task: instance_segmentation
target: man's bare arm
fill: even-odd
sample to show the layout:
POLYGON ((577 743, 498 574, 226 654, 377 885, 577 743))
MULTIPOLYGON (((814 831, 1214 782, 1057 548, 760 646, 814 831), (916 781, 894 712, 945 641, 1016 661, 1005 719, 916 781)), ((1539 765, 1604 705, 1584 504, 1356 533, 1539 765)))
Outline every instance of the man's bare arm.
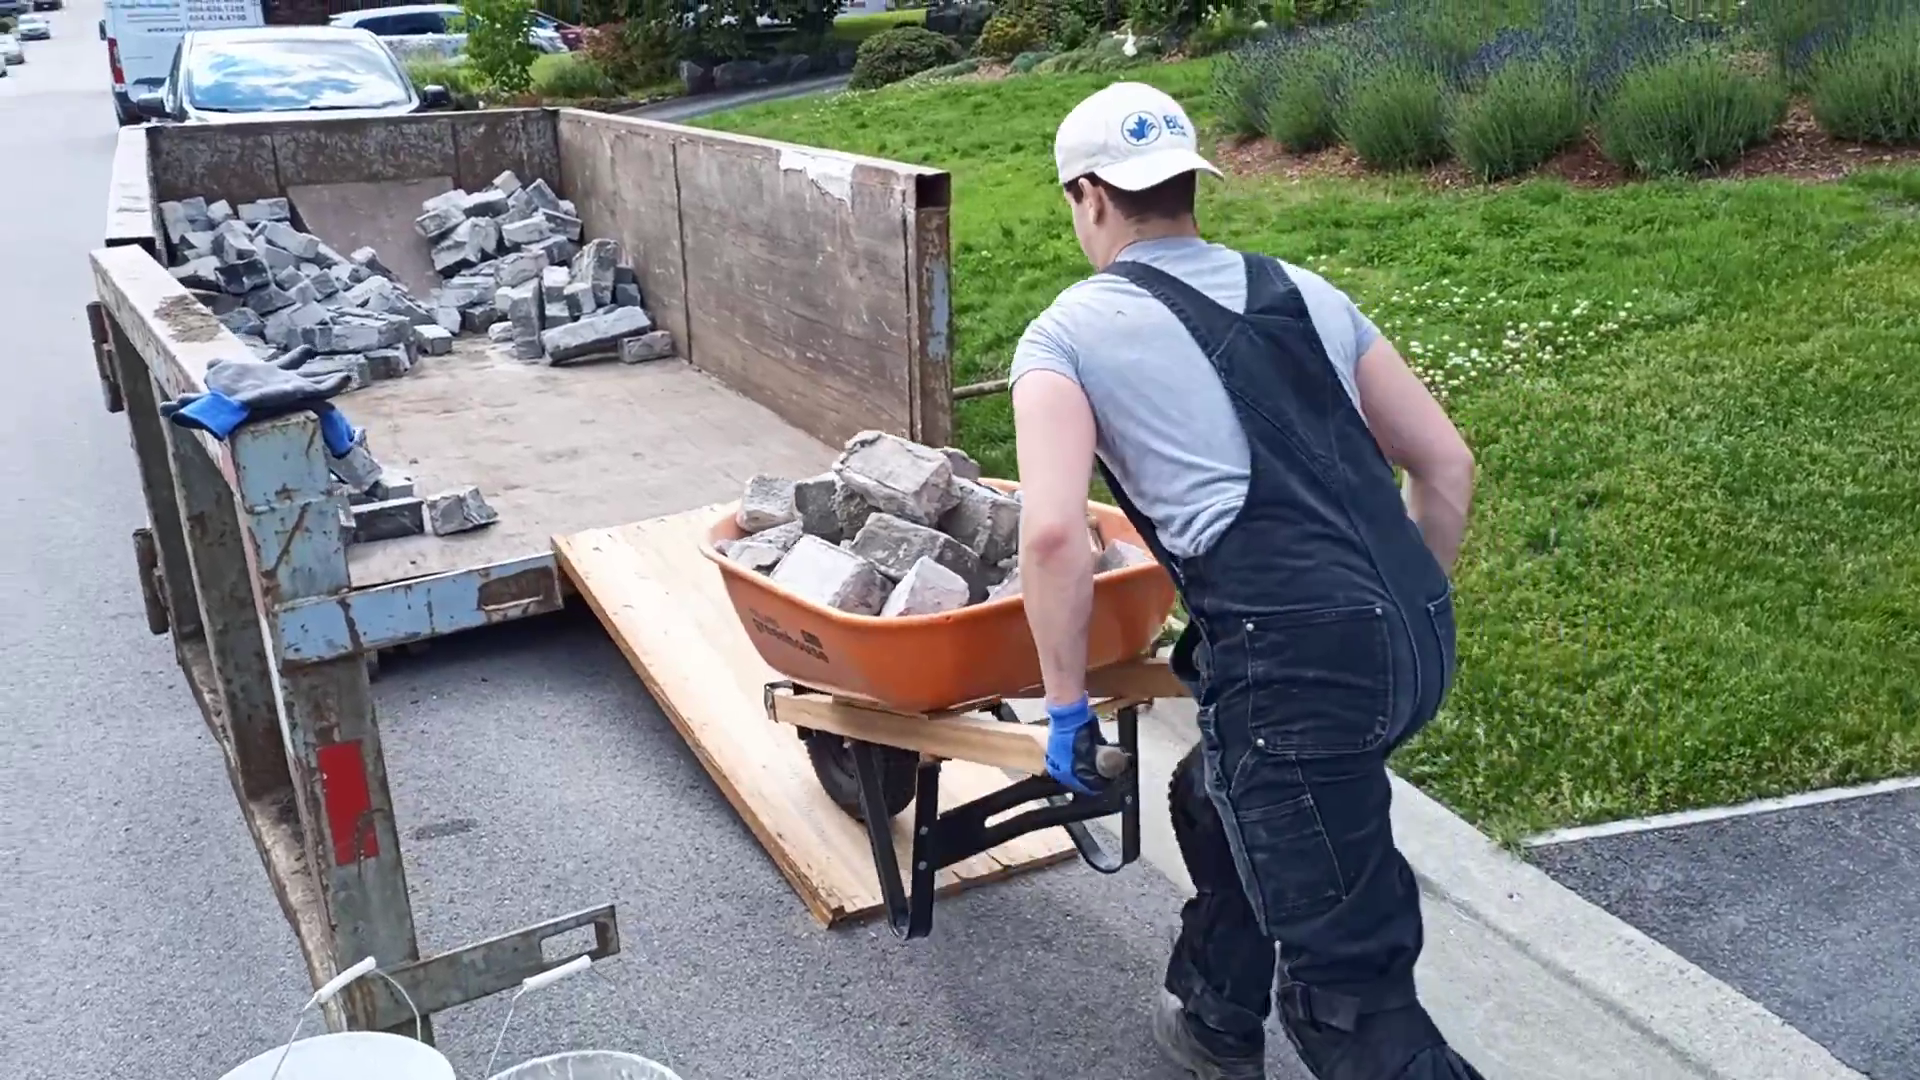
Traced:
POLYGON ((1038 650, 1048 704, 1068 705, 1084 696, 1088 629, 1092 606, 1092 553, 1087 539, 1086 502, 1094 462, 1095 424, 1090 405, 1079 385, 1056 372, 1038 370, 1019 378, 1012 390, 1022 502, 1019 572, 1028 622, 1038 650))
POLYGON ((1463 542, 1474 484, 1474 459, 1462 436, 1429 391, 1387 339, 1382 336, 1359 358, 1356 379, 1363 414, 1388 460, 1408 473, 1407 502, 1410 515, 1443 568, 1451 572, 1463 542))

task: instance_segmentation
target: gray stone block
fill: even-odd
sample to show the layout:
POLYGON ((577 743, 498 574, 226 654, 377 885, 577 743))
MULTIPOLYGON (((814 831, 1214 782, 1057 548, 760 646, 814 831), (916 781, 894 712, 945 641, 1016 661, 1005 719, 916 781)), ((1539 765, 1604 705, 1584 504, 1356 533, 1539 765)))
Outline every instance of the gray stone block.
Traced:
POLYGON ((620 358, 622 362, 632 364, 668 358, 675 356, 673 341, 670 332, 665 330, 653 330, 641 335, 624 339, 620 343, 620 358))
POLYGON ((781 548, 760 542, 756 539, 744 539, 729 543, 723 552, 727 558, 758 573, 768 574, 777 566, 786 554, 781 548))
POLYGON ((289 201, 285 198, 267 198, 244 204, 237 208, 240 220, 248 224, 256 224, 275 221, 287 222, 291 220, 291 209, 289 201))
POLYGON ((583 233, 583 225, 578 217, 556 210, 543 209, 540 213, 555 235, 577 244, 581 241, 583 233))
POLYGON ((269 267, 274 270, 273 283, 283 289, 291 289, 294 285, 306 280, 305 276, 297 265, 278 268, 269 267))
POLYGON ((634 307, 642 306, 642 296, 638 284, 615 282, 613 289, 613 302, 615 306, 634 307))
POLYGON ((558 197, 544 179, 536 179, 524 189, 537 209, 559 211, 562 206, 558 197))
POLYGON ((443 324, 416 325, 412 331, 414 343, 424 355, 443 355, 451 352, 455 330, 449 330, 443 324))
POLYGON ((813 536, 803 536, 770 574, 772 582, 807 600, 834 609, 861 615, 876 615, 890 594, 892 586, 878 568, 864 558, 813 536))
POLYGON ((263 316, 288 307, 294 306, 296 302, 289 292, 269 283, 246 294, 246 306, 263 316))
POLYGON ((261 237, 265 243, 290 253, 300 259, 309 260, 317 258, 319 254, 320 242, 317 238, 297 230, 286 222, 274 221, 265 224, 261 230, 261 237))
POLYGON ((515 325, 509 321, 502 321, 490 325, 486 329, 489 341, 495 344, 509 344, 515 339, 515 325))
POLYGON ((753 542, 761 543, 776 547, 783 552, 791 549, 805 533, 798 521, 790 521, 753 534, 750 538, 753 542))
POLYGON ((463 328, 463 314, 459 308, 448 306, 439 306, 434 309, 434 325, 452 335, 460 333, 463 328))
POLYGON ((550 363, 560 363, 592 355, 618 353, 619 341, 652 330, 652 323, 642 308, 609 308, 566 325, 547 329, 540 335, 550 363))
POLYGON ((757 533, 795 521, 794 481, 767 474, 755 474, 746 484, 735 516, 736 524, 748 533, 757 533))
POLYGON ((491 306, 482 308, 470 308, 458 313, 460 320, 456 330, 472 333, 485 332, 497 325, 512 325, 502 322, 503 315, 491 306))
POLYGON ((350 508, 352 524, 348 539, 348 543, 365 543, 423 534, 425 530, 424 502, 416 497, 392 497, 385 500, 365 502, 350 508))
POLYGON ((332 323, 329 345, 323 348, 316 344, 320 352, 359 354, 390 346, 391 342, 383 341, 384 328, 379 324, 341 315, 332 323))
POLYGON ((436 243, 432 250, 432 259, 435 270, 445 278, 488 260, 497 252, 499 241, 498 226, 489 218, 471 218, 461 222, 436 243))
POLYGON ((1154 558, 1146 551, 1126 541, 1115 540, 1107 543, 1095 559, 1093 572, 1097 574, 1138 565, 1154 562, 1154 558))
POLYGON ((300 374, 313 378, 319 378, 339 372, 345 372, 352 376, 347 391, 359 390, 374 380, 369 363, 363 354, 330 354, 316 357, 302 366, 300 374))
POLYGON ((264 337, 265 321, 260 314, 250 308, 241 307, 220 316, 220 320, 227 329, 235 334, 264 337))
POLYGON ((259 259, 259 246, 241 225, 230 224, 213 233, 209 246, 213 255, 224 265, 255 261, 259 259))
POLYGON ((537 336, 533 337, 525 337, 516 335, 513 340, 513 347, 515 358, 529 362, 545 360, 545 353, 540 340, 537 336))
POLYGON ((544 328, 552 328, 566 325, 574 321, 573 312, 564 302, 559 304, 549 303, 543 303, 542 323, 544 328))
POLYGON ((1006 575, 1001 582, 992 587, 988 592, 987 602, 1021 594, 1022 588, 1019 569, 1016 564, 1006 575))
POLYGON ((631 265, 623 262, 616 267, 615 278, 615 285, 626 284, 638 285, 637 275, 631 265))
POLYGON ((1018 552, 1021 504, 984 485, 968 479, 957 479, 952 483, 959 501, 938 520, 938 528, 977 553, 986 564, 997 563, 1018 552))
POLYGON ((955 539, 935 529, 886 513, 875 513, 853 538, 851 550, 877 565, 891 580, 900 581, 919 559, 928 558, 952 571, 968 582, 970 593, 975 599, 985 598, 986 575, 978 555, 955 539))
POLYGON ((371 277, 343 291, 346 303, 352 307, 368 308, 377 300, 397 293, 395 285, 390 279, 382 277, 371 277))
POLYGON ((306 277, 307 283, 313 290, 317 299, 325 300, 342 292, 340 284, 329 269, 315 267, 306 277))
POLYGON ((185 234, 176 246, 182 261, 203 257, 213 254, 213 240, 216 234, 213 230, 191 231, 185 234))
POLYGON ((543 269, 541 276, 541 292, 544 303, 565 303, 565 289, 571 282, 569 268, 564 265, 549 265, 543 269))
POLYGON ((369 501, 380 501, 413 497, 415 493, 415 483, 412 477, 394 470, 383 468, 380 476, 363 495, 369 501))
POLYGON ((840 526, 842 542, 849 542, 876 510, 872 503, 848 485, 836 475, 833 499, 833 509, 840 526))
POLYGON ((952 447, 941 447, 940 452, 948 458, 953 476, 957 479, 972 481, 977 481, 982 475, 981 467, 978 462, 962 450, 952 447))
POLYGON ((508 211, 500 220, 505 223, 525 220, 539 215, 539 209, 525 190, 523 189, 509 195, 508 211))
POLYGON ((216 227, 236 218, 236 215, 230 203, 224 199, 207 204, 206 217, 216 227))
POLYGON ((878 614, 884 617, 904 617, 937 614, 958 609, 967 605, 972 595, 969 585, 960 575, 924 556, 917 560, 894 588, 878 614))
POLYGON ((548 268, 547 256, 542 251, 519 251, 502 256, 495 264, 494 277, 499 287, 511 287, 529 281, 542 278, 542 272, 548 268))
POLYGON ((466 219, 466 215, 457 207, 445 207, 423 214, 415 219, 415 228, 423 236, 430 240, 436 240, 448 234, 466 219))
POLYGON ((422 203, 422 212, 429 212, 448 207, 459 207, 463 205, 468 197, 467 192, 461 189, 456 188, 429 198, 422 203))
POLYGON ((581 317, 592 314, 597 306, 591 286, 585 283, 572 282, 563 289, 563 303, 573 317, 581 317))
POLYGON ((371 351, 365 354, 371 378, 375 380, 385 380, 399 378, 408 374, 412 366, 412 358, 407 350, 399 348, 386 348, 371 351))
POLYGON ((485 500, 478 487, 467 487, 428 497, 426 501, 426 513, 429 530, 436 536, 445 536, 486 526, 498 520, 499 515, 485 500))
POLYGON ((878 509, 918 525, 932 526, 958 499, 953 492, 951 463, 939 451, 878 431, 864 431, 849 441, 833 469, 840 479, 878 509))
POLYGON ((484 190, 470 194, 464 201, 461 208, 468 218, 494 218, 502 216, 507 212, 509 199, 507 194, 494 190, 484 190))
POLYGON ((243 295, 271 284, 271 273, 266 263, 257 258, 217 266, 216 274, 221 290, 232 295, 243 295))
POLYGON ((212 256, 204 256, 171 269, 171 274, 187 288, 211 291, 224 291, 219 274, 220 266, 218 259, 212 256))
POLYGON ((489 186, 504 195, 510 197, 522 189, 522 184, 514 172, 507 169, 495 177, 489 186))
POLYGON ((620 259, 619 243, 610 239, 600 238, 586 243, 572 261, 570 267, 571 281, 575 284, 585 283, 591 286, 597 306, 612 305, 614 277, 620 259))
POLYGON ((527 246, 525 250, 532 251, 536 250, 544 252, 547 256, 550 264, 565 267, 577 253, 577 247, 574 242, 563 236, 552 236, 546 239, 527 246))
POLYGON ((501 234, 503 242, 516 248, 536 243, 554 234, 551 225, 544 217, 537 215, 518 220, 508 221, 501 226, 501 234))
POLYGON ((843 536, 835 504, 836 478, 829 472, 798 481, 794 485, 792 499, 797 522, 807 534, 817 536, 831 543, 838 543, 843 536))
POLYGON ((320 298, 318 292, 311 283, 303 280, 297 282, 291 287, 284 290, 295 304, 317 303, 320 298))
POLYGON ((196 197, 177 201, 163 201, 160 205, 163 226, 170 242, 178 246, 189 232, 208 231, 215 227, 215 223, 210 220, 209 209, 204 198, 196 197))

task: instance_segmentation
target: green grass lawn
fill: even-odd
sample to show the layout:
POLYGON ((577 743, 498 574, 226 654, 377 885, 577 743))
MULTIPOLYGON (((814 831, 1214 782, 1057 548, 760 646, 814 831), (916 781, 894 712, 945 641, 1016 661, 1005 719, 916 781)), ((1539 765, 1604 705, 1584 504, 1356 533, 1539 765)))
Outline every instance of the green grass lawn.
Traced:
MULTIPOLYGON (((1435 192, 1412 180, 1209 184, 1201 224, 1212 238, 1314 267, 1347 289, 1445 393, 1481 464, 1477 506, 1460 568, 1462 672, 1445 714, 1398 759, 1403 774, 1497 836, 1865 780, 1920 770, 1920 221, 1920 170, 1815 186, 1780 180, 1660 183, 1597 191, 1540 180, 1497 191, 1435 192)), ((956 83, 761 106, 698 121, 716 127, 945 167, 952 173, 957 384, 1002 373, 1022 327, 1062 288, 1086 274, 1052 170, 1051 139, 1058 118, 1105 77, 1029 77, 996 84, 956 83)), ((996 475, 1014 475, 1008 406, 1002 396, 959 406, 960 441, 996 475)), ((1144 70, 1207 123, 1206 68, 1198 62, 1144 70)))

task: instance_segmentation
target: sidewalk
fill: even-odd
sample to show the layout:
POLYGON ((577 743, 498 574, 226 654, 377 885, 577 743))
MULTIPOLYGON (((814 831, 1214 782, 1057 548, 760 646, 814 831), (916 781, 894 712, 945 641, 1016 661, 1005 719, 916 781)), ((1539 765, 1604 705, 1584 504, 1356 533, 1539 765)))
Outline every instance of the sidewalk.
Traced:
MULTIPOLYGON (((1425 1002, 1448 1038, 1491 1080, 1858 1080, 1861 1076, 1799 1031, 1642 933, 1554 882, 1545 873, 1507 853, 1445 807, 1395 777, 1395 832, 1422 883, 1427 941, 1418 975, 1425 1002)), ((1166 798, 1171 768, 1198 736, 1191 701, 1162 701, 1142 713, 1142 858, 1183 890, 1190 888, 1168 821, 1166 798)))

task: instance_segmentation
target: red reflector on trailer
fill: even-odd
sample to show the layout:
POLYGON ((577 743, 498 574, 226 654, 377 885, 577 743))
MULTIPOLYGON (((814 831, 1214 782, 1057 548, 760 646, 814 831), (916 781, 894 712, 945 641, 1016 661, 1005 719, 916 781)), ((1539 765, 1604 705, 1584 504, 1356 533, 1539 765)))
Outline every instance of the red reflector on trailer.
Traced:
POLYGON ((373 824, 371 801, 360 742, 355 741, 319 746, 316 751, 324 813, 332 840, 334 860, 339 867, 379 855, 377 835, 373 824))

